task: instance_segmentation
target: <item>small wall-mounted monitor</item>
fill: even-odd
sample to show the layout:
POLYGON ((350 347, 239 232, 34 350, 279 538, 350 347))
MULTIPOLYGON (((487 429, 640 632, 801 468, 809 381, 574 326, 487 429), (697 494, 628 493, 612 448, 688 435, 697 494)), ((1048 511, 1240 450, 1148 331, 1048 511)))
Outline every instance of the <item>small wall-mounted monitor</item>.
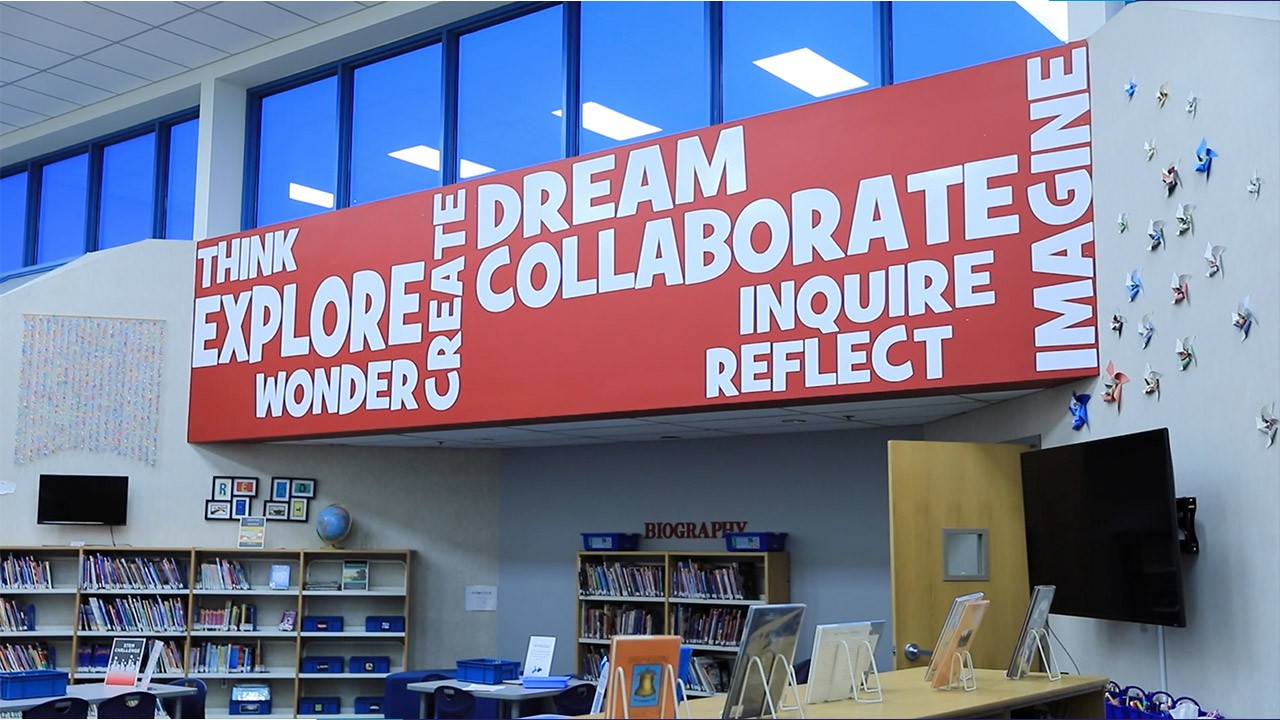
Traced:
POLYGON ((39 483, 37 515, 37 524, 72 524, 125 525, 127 520, 128 492, 128 476, 52 474, 41 474, 39 483))

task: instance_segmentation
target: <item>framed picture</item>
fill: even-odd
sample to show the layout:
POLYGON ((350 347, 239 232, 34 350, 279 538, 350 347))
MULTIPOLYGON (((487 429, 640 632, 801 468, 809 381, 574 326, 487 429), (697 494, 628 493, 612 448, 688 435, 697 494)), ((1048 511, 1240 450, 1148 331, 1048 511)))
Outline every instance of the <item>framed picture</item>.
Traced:
POLYGON ((309 502, 307 499, 295 498, 289 502, 289 520, 305 522, 308 520, 309 507, 308 509, 309 502))
POLYGON ((232 495, 236 497, 256 497, 257 493, 258 477, 235 477, 233 480, 233 488, 232 495))
POLYGON ((291 481, 291 488, 290 495, 294 498, 315 498, 315 479, 309 479, 293 478, 291 481))
POLYGON ((290 503, 288 502, 266 501, 264 515, 269 520, 289 520, 290 503))
POLYGON ((278 502, 287 502, 290 497, 290 478, 272 477, 272 487, 270 500, 278 502))
POLYGON ((235 478, 224 476, 214 476, 211 491, 211 499, 217 501, 231 501, 235 478))
POLYGON ((244 517, 252 516, 252 498, 244 497, 234 497, 231 502, 231 517, 237 519, 244 517))
POLYGON ((228 500, 205 500, 205 520, 231 520, 231 502, 228 500))

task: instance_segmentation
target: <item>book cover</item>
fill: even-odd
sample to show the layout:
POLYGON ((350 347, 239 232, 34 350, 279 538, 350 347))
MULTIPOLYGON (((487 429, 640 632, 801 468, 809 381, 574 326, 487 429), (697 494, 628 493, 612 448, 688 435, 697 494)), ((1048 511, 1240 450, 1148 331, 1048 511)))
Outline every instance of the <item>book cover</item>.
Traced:
POLYGON ((611 644, 609 678, 606 700, 609 715, 613 717, 646 718, 675 717, 675 698, 672 690, 675 673, 680 661, 681 637, 674 635, 614 635, 611 644))
POLYGON ((265 549, 265 537, 266 517, 241 517, 237 542, 237 548, 244 549, 265 549))
POLYGON ((968 600, 961 609, 956 623, 951 633, 944 639, 944 643, 935 650, 935 657, 941 657, 941 663, 938 671, 931 681, 931 687, 935 689, 946 687, 959 679, 955 675, 960 672, 961 662, 954 657, 962 652, 971 652, 977 633, 990 602, 990 600, 968 600))
POLYGON ((284 631, 293 631, 296 625, 297 613, 295 610, 285 610, 278 625, 279 630, 284 631))
POLYGON ((108 660, 105 684, 110 685, 117 685, 134 686, 137 681, 146 641, 140 638, 116 638, 112 644, 108 660))
POLYGON ((364 560, 348 560, 343 562, 343 567, 341 585, 341 590, 345 591, 352 590, 363 591, 368 589, 368 574, 369 562, 364 560))
MULTIPOLYGON (((949 634, 953 629, 965 604, 970 601, 979 600, 984 597, 984 593, 978 592, 959 596, 954 599, 941 629, 939 637, 933 648, 938 649, 943 647, 949 634)), ((943 657, 936 651, 931 657, 924 678, 926 682, 932 682, 938 672, 943 657)))
POLYGON ((269 580, 269 587, 273 590, 288 590, 290 586, 291 568, 288 564, 271 565, 269 580))

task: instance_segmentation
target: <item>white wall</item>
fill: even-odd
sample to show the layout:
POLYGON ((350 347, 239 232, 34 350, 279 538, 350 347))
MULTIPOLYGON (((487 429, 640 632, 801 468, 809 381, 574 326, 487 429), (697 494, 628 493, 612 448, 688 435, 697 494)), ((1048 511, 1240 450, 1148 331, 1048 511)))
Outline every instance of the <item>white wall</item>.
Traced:
MULTIPOLYGON (((1100 402, 1095 382, 1078 383, 1070 389, 1093 393, 1088 430, 1070 431, 1068 388, 1050 390, 925 427, 927 440, 1001 440, 1039 433, 1045 447, 1167 426, 1170 431, 1178 494, 1197 497, 1201 555, 1184 559, 1188 628, 1166 630, 1169 692, 1192 696, 1232 717, 1280 716, 1280 559, 1280 443, 1268 450, 1253 421, 1263 403, 1280 402, 1280 130, 1280 41, 1278 22, 1141 3, 1129 6, 1090 39, 1100 359, 1130 374, 1121 412, 1100 402), (1243 344, 1228 317, 1245 294, 1250 294, 1260 323, 1243 344), (1173 351, 1175 336, 1196 335, 1199 365, 1179 373, 1173 351), (1206 279, 1203 252, 1207 241, 1227 246, 1223 276, 1206 279), (1203 136, 1219 153, 1208 179, 1194 171, 1194 149, 1203 136), (1173 218, 1178 202, 1195 204, 1195 234, 1177 237, 1173 218), (1190 304, 1172 306, 1169 280, 1175 271, 1191 274, 1190 304), (1151 217, 1165 220, 1167 247, 1154 253, 1146 250, 1146 225, 1151 217), (1160 182, 1160 164, 1178 161, 1183 185, 1167 198, 1160 182), (1126 271, 1142 266, 1146 291, 1130 305, 1122 284, 1126 271), (1160 400, 1141 394, 1146 363, 1164 374, 1160 400), (1135 330, 1145 312, 1153 312, 1157 332, 1148 350, 1141 350, 1135 330), (1257 200, 1244 190, 1254 169, 1266 180, 1257 200), (1110 316, 1117 309, 1129 320, 1121 337, 1109 329, 1110 316), (1143 141, 1155 137, 1159 155, 1151 163, 1144 161, 1143 141), (1171 97, 1162 110, 1154 100, 1157 88, 1167 80, 1171 97), (1131 230, 1120 236, 1114 223, 1122 210, 1128 213, 1131 230), (1201 99, 1194 118, 1183 110, 1190 90, 1201 99), (1131 77, 1139 82, 1131 102, 1120 90, 1131 77)), ((1103 674, 1153 690, 1160 686, 1156 631, 1150 626, 1059 617, 1053 624, 1084 672, 1103 674)))
MULTIPOLYGON (((36 486, 41 473, 120 473, 130 477, 129 523, 115 531, 116 543, 155 546, 235 547, 235 524, 203 520, 203 501, 209 497, 212 475, 244 474, 260 476, 259 498, 265 496, 272 474, 317 478, 318 494, 311 513, 335 501, 351 510, 357 527, 345 545, 355 548, 414 549, 411 656, 416 667, 451 666, 455 658, 489 656, 496 647, 497 620, 492 613, 462 613, 466 585, 497 582, 499 456, 493 451, 272 444, 195 446, 186 443, 194 245, 186 242, 148 241, 86 256, 0 296, 0 480, 16 483, 16 493, 0 496, 0 545, 65 544, 74 541, 110 545, 108 529, 36 525, 36 486), (16 464, 13 443, 17 414, 23 313, 166 320, 157 463, 153 466, 107 453, 63 451, 27 464, 16 464)), ((311 523, 271 522, 266 533, 269 547, 322 547, 311 523)))

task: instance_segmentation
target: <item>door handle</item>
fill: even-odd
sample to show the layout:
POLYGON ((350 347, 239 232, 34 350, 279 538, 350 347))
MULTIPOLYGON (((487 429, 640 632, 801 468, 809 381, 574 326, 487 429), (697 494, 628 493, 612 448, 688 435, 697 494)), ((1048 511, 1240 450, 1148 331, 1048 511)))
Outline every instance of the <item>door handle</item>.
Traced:
POLYGON ((911 642, 904 647, 904 657, 909 661, 915 661, 922 656, 932 656, 933 651, 931 650, 920 648, 918 644, 911 642))

